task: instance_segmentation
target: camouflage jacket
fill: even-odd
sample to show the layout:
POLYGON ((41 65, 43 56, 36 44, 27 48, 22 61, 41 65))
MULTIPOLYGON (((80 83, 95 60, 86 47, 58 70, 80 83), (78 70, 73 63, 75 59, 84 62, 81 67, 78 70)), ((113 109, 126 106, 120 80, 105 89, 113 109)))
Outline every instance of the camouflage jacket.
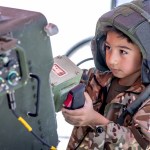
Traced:
MULTIPOLYGON (((145 139, 148 143, 146 150, 150 149, 150 99, 143 103, 136 114, 131 118, 130 119, 126 125, 120 126, 119 124, 115 123, 118 117, 126 106, 127 106, 135 100, 138 96, 145 88, 145 86, 141 83, 139 78, 139 80, 134 83, 130 88, 122 93, 118 94, 111 102, 106 105, 104 112, 104 116, 111 120, 109 124, 106 126, 100 126, 103 130, 99 132, 97 127, 81 127, 75 126, 72 132, 68 145, 67 150, 106 150, 142 150, 141 146, 139 144, 133 134, 131 128, 131 124, 138 130, 140 131, 140 136, 145 139)), ((109 72, 102 73, 98 71, 94 71, 94 69, 91 69, 88 73, 89 80, 88 81, 87 87, 86 89, 93 101, 93 105, 95 110, 99 111, 101 108, 105 96, 102 91, 103 87, 106 87, 108 91, 111 81, 113 77, 111 73, 109 72)))

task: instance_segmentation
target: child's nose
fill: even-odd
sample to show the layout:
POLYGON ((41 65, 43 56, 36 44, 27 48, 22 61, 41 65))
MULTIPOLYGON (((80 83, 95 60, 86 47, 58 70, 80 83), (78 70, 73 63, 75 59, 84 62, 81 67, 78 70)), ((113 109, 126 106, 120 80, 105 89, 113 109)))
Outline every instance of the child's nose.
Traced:
POLYGON ((116 52, 112 52, 109 58, 109 61, 111 65, 115 65, 118 64, 119 60, 118 54, 116 52))

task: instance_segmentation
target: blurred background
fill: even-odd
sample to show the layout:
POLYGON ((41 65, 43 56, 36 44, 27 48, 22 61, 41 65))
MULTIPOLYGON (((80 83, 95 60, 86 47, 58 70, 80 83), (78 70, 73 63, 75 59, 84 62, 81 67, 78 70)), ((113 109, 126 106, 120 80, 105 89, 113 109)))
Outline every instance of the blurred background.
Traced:
MULTIPOLYGON (((110 10, 112 5, 112 1, 110 0, 100 1, 102 0, 45 0, 32 0, 28 1, 24 0, 0 0, 0 5, 3 6, 22 9, 40 12, 47 18, 48 23, 53 23, 57 26, 59 30, 58 34, 54 35, 55 36, 50 37, 52 49, 53 57, 64 54, 74 46, 80 42, 86 39, 90 38, 94 36, 96 24, 99 17, 104 13, 110 10)), ((58 150, 65 150, 69 137, 71 133, 72 127, 71 125, 67 124, 62 116, 61 112, 59 112, 58 114, 57 112, 58 134, 60 142, 58 146, 58 150)), ((83 47, 77 52, 70 57, 70 58, 73 62, 77 64, 77 63, 86 58, 91 57, 90 44, 91 43, 87 44, 83 47)), ((81 65, 80 67, 85 69, 90 67, 94 65, 93 62, 88 61, 87 64, 81 65)), ((121 3, 128 1, 126 0, 121 0, 116 2, 118 6, 121 3)))

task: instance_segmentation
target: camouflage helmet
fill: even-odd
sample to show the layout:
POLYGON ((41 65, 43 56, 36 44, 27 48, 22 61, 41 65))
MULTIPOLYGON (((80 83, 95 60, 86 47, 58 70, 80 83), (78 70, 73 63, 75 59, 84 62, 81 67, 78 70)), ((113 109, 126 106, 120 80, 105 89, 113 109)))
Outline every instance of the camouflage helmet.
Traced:
POLYGON ((143 58, 142 63, 142 68, 141 73, 142 81, 145 85, 150 83, 150 0, 138 0, 136 1, 131 1, 133 2, 123 4, 115 8, 101 16, 97 22, 95 35, 91 42, 91 48, 96 68, 101 71, 107 71, 109 70, 106 64, 105 55, 105 49, 104 42, 106 38, 106 34, 104 28, 108 26, 112 26, 121 31, 129 37, 132 41, 138 45, 141 50, 143 58))

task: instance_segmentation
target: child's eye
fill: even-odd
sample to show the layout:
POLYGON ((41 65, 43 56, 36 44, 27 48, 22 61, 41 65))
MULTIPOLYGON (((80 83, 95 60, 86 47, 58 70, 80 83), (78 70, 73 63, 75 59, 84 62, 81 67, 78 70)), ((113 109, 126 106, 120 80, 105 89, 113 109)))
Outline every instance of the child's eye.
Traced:
POLYGON ((107 50, 111 50, 110 46, 106 44, 105 45, 105 49, 107 50))
POLYGON ((120 53, 124 55, 128 54, 128 52, 124 50, 120 50, 120 53))

